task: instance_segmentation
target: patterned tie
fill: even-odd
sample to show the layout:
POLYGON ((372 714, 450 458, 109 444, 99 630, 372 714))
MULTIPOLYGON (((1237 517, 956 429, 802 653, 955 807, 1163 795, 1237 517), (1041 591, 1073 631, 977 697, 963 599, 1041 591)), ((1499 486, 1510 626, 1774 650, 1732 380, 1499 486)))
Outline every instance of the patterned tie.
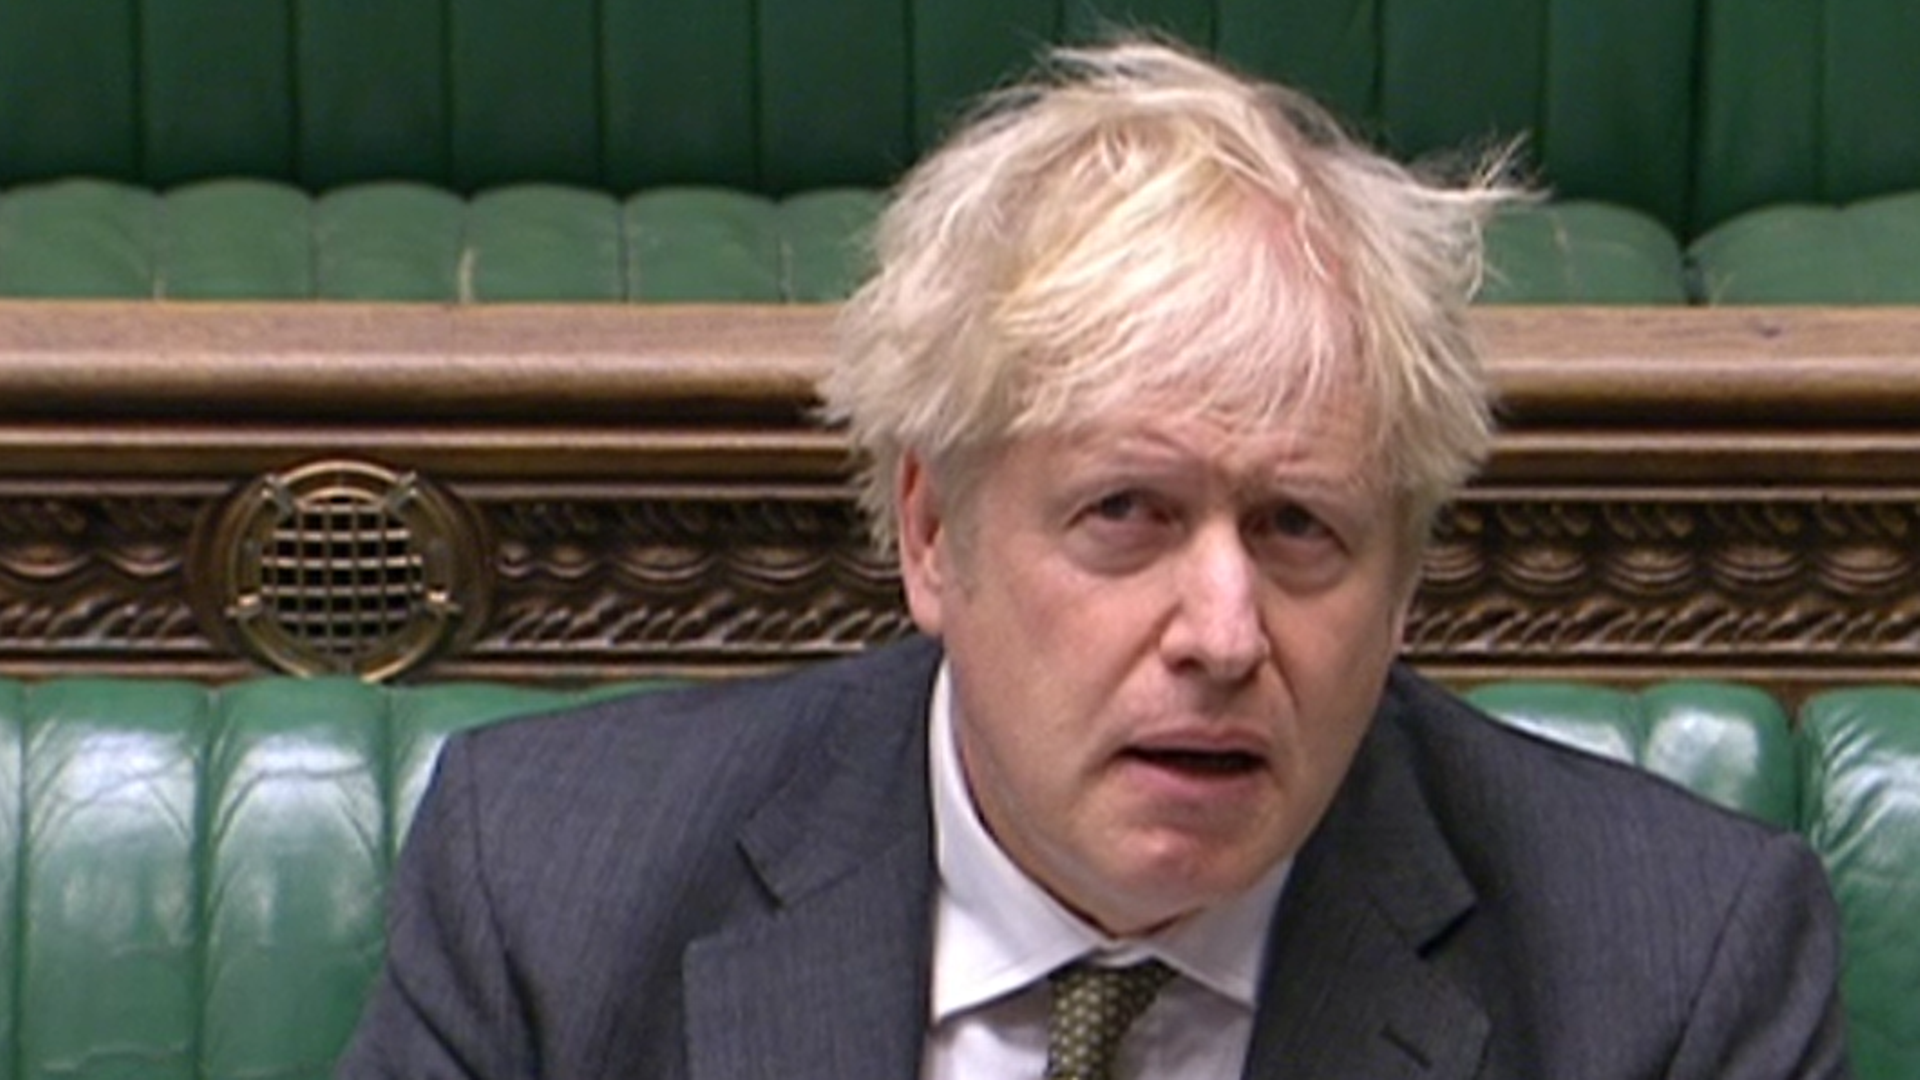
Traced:
POLYGON ((1174 972, 1160 961, 1146 961, 1123 968, 1100 967, 1083 961, 1063 967, 1051 975, 1052 1003, 1048 1032, 1049 1046, 1045 1080, 1111 1080, 1119 1045, 1128 1028, 1142 1014, 1174 972))

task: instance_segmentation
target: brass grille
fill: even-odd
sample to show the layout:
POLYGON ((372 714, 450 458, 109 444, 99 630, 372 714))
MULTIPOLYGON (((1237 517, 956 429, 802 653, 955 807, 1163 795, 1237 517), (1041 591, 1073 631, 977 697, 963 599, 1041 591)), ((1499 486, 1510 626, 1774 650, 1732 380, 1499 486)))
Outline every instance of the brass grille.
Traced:
POLYGON ((476 625, 487 593, 472 515, 416 474, 395 472, 366 462, 326 461, 257 480, 231 498, 196 565, 207 568, 212 587, 201 608, 214 614, 236 644, 273 667, 297 674, 350 673, 377 680, 411 668, 476 625))

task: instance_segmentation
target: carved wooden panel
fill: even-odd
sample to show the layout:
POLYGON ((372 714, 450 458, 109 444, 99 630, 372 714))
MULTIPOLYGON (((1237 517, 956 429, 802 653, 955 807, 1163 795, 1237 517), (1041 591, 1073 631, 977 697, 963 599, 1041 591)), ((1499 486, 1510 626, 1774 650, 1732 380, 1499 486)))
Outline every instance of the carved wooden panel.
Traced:
POLYGON ((1417 661, 1452 671, 1572 673, 1644 678, 1677 674, 1722 675, 1772 683, 1808 683, 1847 676, 1908 680, 1920 671, 1920 491, 1769 491, 1709 490, 1681 494, 1471 493, 1446 517, 1428 561, 1422 597, 1408 631, 1408 654, 1417 661))
POLYGON ((212 658, 210 645, 193 612, 184 583, 188 539, 205 498, 162 494, 12 495, 0 499, 0 657, 8 668, 42 672, 97 665, 199 663, 212 658))
MULTIPOLYGON (((232 492, 263 475, 324 456, 419 472, 463 502, 482 524, 493 597, 485 621, 457 652, 436 656, 411 678, 500 677, 554 682, 765 667, 850 651, 907 632, 892 568, 869 551, 847 496, 845 447, 813 424, 808 388, 832 345, 827 309, 450 309, 332 305, 97 305, 0 303, 0 669, 12 674, 129 673, 225 678, 250 671, 192 603, 194 537, 232 492)), ((1920 681, 1920 311, 1528 309, 1477 314, 1503 401, 1503 432, 1485 475, 1443 521, 1408 632, 1407 656, 1445 678, 1570 676, 1628 682, 1676 676, 1733 676, 1796 692, 1863 678, 1920 681)))
POLYGON ((599 501, 489 503, 486 514, 497 542, 495 614, 460 666, 498 664, 528 670, 550 665, 591 664, 611 671, 769 665, 840 654, 908 632, 894 569, 866 544, 854 506, 843 497, 800 490, 743 497, 661 496, 599 501))
MULTIPOLYGON (((1475 489, 1442 522, 1408 633, 1407 654, 1417 663, 1454 678, 1576 675, 1629 681, 1679 675, 1734 676, 1791 688, 1849 676, 1910 680, 1920 667, 1920 491, 1744 495, 1731 491, 1618 496, 1475 489)), ((476 501, 490 542, 495 594, 489 619, 463 653, 439 658, 424 674, 561 681, 758 668, 842 653, 908 632, 892 567, 867 546, 850 502, 833 491, 798 489, 736 496, 713 490, 553 499, 476 501)), ((122 495, 0 498, 0 667, 16 671, 101 671, 226 676, 248 671, 199 621, 185 589, 187 553, 196 521, 220 503, 214 495, 122 495)))

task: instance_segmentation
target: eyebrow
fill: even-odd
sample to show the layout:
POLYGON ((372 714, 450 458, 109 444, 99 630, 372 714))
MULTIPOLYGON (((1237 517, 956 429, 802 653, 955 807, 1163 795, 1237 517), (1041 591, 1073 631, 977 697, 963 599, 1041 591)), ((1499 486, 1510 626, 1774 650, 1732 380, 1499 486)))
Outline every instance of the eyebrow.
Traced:
MULTIPOLYGON (((1127 432, 1119 435, 1087 437, 1068 443, 1067 468, 1094 483, 1139 476, 1202 471, 1212 475, 1219 470, 1215 459, 1194 453, 1178 441, 1139 432, 1127 432)), ((1378 488, 1374 473, 1345 461, 1315 461, 1303 440, 1296 451, 1279 458, 1254 461, 1244 468, 1232 468, 1227 475, 1235 490, 1290 489, 1337 495, 1350 494, 1366 495, 1378 488)))

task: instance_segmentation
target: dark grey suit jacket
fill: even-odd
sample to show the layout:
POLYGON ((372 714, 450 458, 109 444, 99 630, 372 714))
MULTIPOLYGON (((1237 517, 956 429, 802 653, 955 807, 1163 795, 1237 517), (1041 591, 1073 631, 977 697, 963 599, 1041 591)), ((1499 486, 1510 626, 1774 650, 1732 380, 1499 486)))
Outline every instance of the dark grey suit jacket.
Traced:
MULTIPOLYGON (((447 748, 395 879, 388 963, 339 1074, 344 1078, 904 1080, 917 1075, 926 1025, 933 874, 924 722, 938 649, 922 640, 786 677, 632 698, 462 736, 447 748)), ((1274 924, 1247 1076, 1312 1080, 1842 1077, 1834 911, 1818 865, 1801 845, 1635 772, 1509 731, 1405 671, 1398 671, 1346 784, 1297 863, 1274 924)))

